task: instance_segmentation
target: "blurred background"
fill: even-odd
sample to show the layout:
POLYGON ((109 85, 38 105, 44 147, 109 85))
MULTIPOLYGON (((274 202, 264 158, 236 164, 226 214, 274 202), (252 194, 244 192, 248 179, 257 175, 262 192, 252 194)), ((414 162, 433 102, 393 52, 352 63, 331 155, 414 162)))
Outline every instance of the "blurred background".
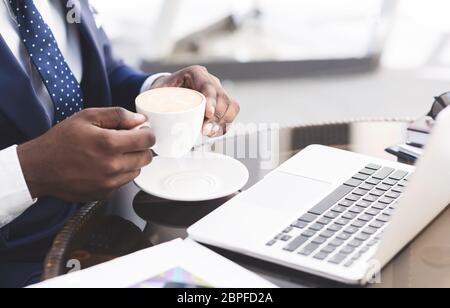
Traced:
POLYGON ((450 90, 450 21, 448 15, 450 4, 448 0, 191 0, 134 0, 122 1, 90 0, 97 11, 97 23, 103 26, 113 41, 117 55, 136 67, 150 72, 173 71, 190 64, 203 64, 223 80, 226 88, 242 105, 239 122, 279 123, 283 126, 364 118, 414 118, 423 114, 430 108, 434 96, 450 90))

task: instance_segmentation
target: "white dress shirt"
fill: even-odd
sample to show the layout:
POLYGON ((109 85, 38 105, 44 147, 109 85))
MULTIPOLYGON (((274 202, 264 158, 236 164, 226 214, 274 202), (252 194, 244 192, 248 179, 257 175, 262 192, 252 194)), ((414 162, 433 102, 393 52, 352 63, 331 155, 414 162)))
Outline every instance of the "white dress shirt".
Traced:
MULTIPOLYGON (((0 228, 10 223, 36 202, 31 196, 23 174, 17 153, 17 146, 13 146, 0 152, 0 228)), ((42 16, 52 31, 65 59, 78 81, 81 82, 82 74, 82 61, 80 41, 78 32, 75 24, 67 24, 65 17, 65 11, 60 1, 56 0, 35 0, 34 2, 42 16)), ((54 114, 54 106, 49 94, 38 72, 33 65, 25 47, 21 42, 18 30, 14 20, 9 10, 8 0, 3 0, 4 3, 0 3, 0 34, 25 71, 31 79, 34 90, 45 109, 48 117, 52 121, 54 114)), ((143 85, 141 91, 149 90, 156 78, 168 75, 166 72, 161 74, 156 74, 147 79, 143 85)))

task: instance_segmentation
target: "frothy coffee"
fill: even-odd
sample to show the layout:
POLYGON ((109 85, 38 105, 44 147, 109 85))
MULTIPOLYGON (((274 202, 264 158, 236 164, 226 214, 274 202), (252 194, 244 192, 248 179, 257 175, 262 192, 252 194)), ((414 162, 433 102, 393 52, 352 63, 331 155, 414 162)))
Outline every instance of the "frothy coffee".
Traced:
POLYGON ((141 94, 136 101, 140 108, 146 112, 167 113, 174 113, 187 111, 195 108, 202 104, 204 97, 199 93, 192 90, 181 88, 161 88, 159 89, 155 89, 141 94))

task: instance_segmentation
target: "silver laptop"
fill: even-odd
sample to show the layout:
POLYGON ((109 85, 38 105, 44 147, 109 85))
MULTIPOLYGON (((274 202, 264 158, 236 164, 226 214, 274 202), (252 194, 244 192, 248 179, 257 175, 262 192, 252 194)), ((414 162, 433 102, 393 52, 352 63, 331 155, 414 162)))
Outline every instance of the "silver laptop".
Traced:
POLYGON ((416 169, 410 166, 322 146, 312 145, 271 173, 262 181, 233 199, 189 229, 189 236, 196 241, 261 259, 291 268, 349 284, 368 284, 392 258, 450 204, 450 141, 450 108, 441 114, 427 148, 416 169))

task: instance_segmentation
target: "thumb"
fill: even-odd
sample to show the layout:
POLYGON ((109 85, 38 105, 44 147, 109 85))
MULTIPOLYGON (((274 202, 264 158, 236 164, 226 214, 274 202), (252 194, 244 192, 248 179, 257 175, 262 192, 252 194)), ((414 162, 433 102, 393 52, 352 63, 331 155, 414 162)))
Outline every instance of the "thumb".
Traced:
POLYGON ((102 128, 106 129, 110 129, 127 130, 132 129, 146 122, 146 117, 140 114, 134 113, 122 108, 118 107, 114 107, 110 108, 99 108, 94 110, 92 120, 94 124, 102 128))

